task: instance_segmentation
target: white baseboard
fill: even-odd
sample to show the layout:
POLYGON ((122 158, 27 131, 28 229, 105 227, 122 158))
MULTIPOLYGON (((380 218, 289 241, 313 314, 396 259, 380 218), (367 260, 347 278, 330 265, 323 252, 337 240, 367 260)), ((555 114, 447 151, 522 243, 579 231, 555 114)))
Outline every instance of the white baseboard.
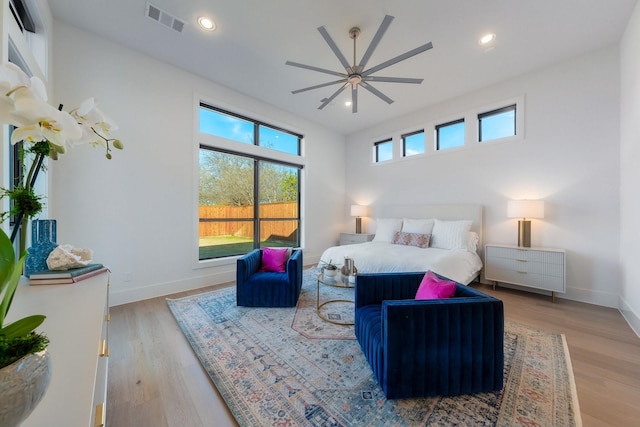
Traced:
POLYGON ((620 297, 619 302, 619 310, 632 329, 639 338, 640 336, 640 315, 634 311, 624 298, 620 297))
POLYGON ((148 299, 200 288, 208 286, 223 284, 235 281, 235 270, 226 272, 188 279, 184 279, 145 286, 131 289, 111 290, 109 297, 110 302, 110 306, 115 306, 148 299))
MULTIPOLYGON (((574 288, 568 287, 566 293, 556 293, 556 298, 566 299, 585 303, 608 307, 617 309, 619 306, 618 295, 604 292, 599 292, 591 290, 579 288, 574 288)), ((538 294, 551 296, 551 292, 534 288, 527 287, 504 283, 499 283, 499 287, 509 288, 538 294)), ((485 280, 482 281, 491 285, 492 283, 485 280)))

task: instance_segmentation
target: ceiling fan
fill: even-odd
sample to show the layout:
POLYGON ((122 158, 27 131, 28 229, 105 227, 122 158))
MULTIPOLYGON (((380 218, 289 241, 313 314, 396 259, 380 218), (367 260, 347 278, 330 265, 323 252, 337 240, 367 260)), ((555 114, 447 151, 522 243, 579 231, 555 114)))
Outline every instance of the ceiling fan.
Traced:
POLYGON ((346 73, 338 72, 313 66, 290 61, 286 61, 286 65, 297 67, 341 77, 341 79, 309 87, 292 91, 294 94, 338 84, 343 85, 329 97, 321 100, 321 104, 317 109, 322 109, 327 105, 349 86, 351 86, 352 100, 352 113, 357 113, 357 92, 359 85, 389 104, 393 103, 393 100, 372 86, 371 82, 405 83, 416 84, 422 83, 423 79, 373 76, 374 73, 432 48, 433 46, 431 42, 425 44, 373 67, 365 70, 366 65, 389 26, 395 17, 386 15, 358 65, 356 65, 356 40, 360 34, 360 30, 357 26, 350 29, 349 36, 353 41, 353 66, 349 63, 328 33, 324 26, 319 27, 318 30, 345 69, 346 73))

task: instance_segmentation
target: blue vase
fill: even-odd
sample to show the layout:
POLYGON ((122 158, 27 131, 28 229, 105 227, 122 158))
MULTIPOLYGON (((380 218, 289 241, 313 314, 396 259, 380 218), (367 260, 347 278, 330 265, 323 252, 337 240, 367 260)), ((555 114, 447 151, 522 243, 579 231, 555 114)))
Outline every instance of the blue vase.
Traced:
POLYGON ((56 220, 47 219, 49 220, 32 220, 32 246, 28 249, 28 253, 25 261, 24 274, 27 278, 33 273, 48 269, 46 261, 49 255, 58 245, 56 242, 57 235, 56 220))

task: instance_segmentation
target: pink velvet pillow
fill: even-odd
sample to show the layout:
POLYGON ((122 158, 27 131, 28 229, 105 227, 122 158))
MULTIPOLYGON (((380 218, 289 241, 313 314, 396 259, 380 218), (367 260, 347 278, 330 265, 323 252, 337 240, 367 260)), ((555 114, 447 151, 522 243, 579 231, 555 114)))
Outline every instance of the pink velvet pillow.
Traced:
POLYGON ((262 262, 261 271, 280 272, 286 272, 285 265, 287 260, 288 248, 272 248, 266 247, 262 249, 262 262))
POLYGON ((453 296, 456 288, 456 284, 454 281, 444 280, 437 277, 432 271, 428 271, 425 275, 420 285, 415 297, 416 300, 439 299, 449 298, 453 296))

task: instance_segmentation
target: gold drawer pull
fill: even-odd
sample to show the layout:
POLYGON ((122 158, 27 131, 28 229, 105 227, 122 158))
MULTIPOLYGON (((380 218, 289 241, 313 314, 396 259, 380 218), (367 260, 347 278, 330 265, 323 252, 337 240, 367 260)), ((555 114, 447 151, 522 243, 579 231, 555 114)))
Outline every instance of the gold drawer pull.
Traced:
POLYGON ((523 274, 527 274, 527 272, 525 271, 516 270, 517 273, 523 274))
POLYGON ((105 412, 104 408, 105 404, 104 402, 96 406, 95 416, 94 421, 94 426, 97 427, 104 427, 106 421, 105 416, 105 412))
POLYGON ((100 342, 99 355, 101 357, 108 357, 109 355, 109 350, 107 346, 106 339, 102 339, 100 342))
POLYGON ((528 260, 522 259, 516 259, 516 261, 521 262, 528 262, 528 260))

